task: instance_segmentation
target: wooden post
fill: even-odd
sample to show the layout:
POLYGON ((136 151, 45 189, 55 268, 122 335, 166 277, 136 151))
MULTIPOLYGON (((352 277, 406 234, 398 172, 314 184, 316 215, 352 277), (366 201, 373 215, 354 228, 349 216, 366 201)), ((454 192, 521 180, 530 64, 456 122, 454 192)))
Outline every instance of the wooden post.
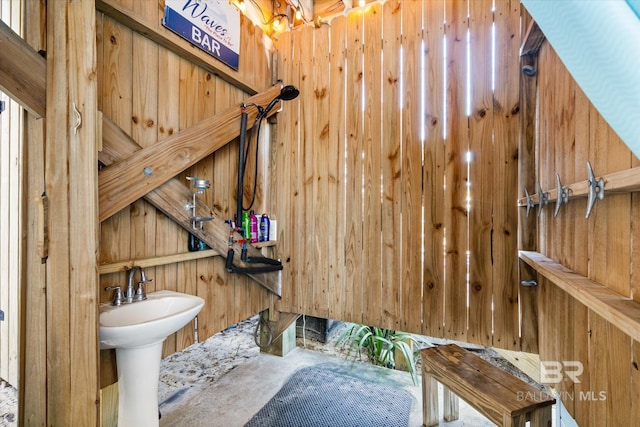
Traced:
MULTIPOLYGON (((38 237, 46 224, 38 222, 38 211, 24 208, 24 229, 26 236, 24 243, 24 261, 22 274, 21 337, 21 358, 19 393, 19 419, 23 425, 46 425, 47 385, 46 322, 46 266, 38 253, 38 237)), ((46 119, 38 119, 32 115, 27 115, 23 157, 24 177, 24 204, 35 204, 45 190, 44 146, 46 119)), ((46 11, 43 4, 39 2, 26 2, 24 14, 25 40, 36 50, 44 49, 46 45, 46 22, 44 18, 46 11)))
POLYGON ((98 250, 97 157, 97 95, 95 5, 93 1, 77 2, 47 2, 47 71, 45 163, 46 190, 49 201, 49 225, 50 238, 46 274, 47 339, 46 346, 47 374, 47 425, 98 425, 99 384, 98 331, 98 279, 96 255, 98 250))

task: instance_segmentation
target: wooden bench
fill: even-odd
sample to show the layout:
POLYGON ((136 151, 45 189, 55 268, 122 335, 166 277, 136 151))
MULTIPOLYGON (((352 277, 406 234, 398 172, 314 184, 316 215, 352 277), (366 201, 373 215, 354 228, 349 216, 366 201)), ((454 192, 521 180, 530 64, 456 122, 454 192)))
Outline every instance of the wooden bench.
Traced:
POLYGON ((437 382, 442 383, 444 390, 444 420, 449 421, 458 419, 458 396, 494 423, 501 426, 524 426, 528 420, 531 427, 551 427, 551 407, 556 402, 552 396, 508 373, 455 344, 449 344, 421 350, 423 401, 423 424, 428 427, 439 425, 438 396, 437 382))

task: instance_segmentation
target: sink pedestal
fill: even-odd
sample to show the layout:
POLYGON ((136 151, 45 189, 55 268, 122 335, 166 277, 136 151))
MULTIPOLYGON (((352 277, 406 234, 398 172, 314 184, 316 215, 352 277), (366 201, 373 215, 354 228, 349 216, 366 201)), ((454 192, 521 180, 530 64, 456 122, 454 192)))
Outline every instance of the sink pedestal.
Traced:
POLYGON ((123 348, 116 348, 116 355, 118 378, 119 409, 118 416, 118 427, 153 427, 159 425, 158 399, 158 389, 160 362, 162 353, 163 340, 143 347, 123 348))

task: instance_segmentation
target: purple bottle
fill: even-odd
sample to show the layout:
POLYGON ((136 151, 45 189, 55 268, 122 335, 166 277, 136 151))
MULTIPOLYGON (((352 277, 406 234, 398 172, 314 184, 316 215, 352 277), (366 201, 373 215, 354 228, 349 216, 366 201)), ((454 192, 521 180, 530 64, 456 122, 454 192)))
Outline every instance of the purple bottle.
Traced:
POLYGON ((255 243, 259 241, 258 234, 258 223, 257 218, 253 210, 251 210, 249 215, 250 221, 250 241, 251 243, 255 243))

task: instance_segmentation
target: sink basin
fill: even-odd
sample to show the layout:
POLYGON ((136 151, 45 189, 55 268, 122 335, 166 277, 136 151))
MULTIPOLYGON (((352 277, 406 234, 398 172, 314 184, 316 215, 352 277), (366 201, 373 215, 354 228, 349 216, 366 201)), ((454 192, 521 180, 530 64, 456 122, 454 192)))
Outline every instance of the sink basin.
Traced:
POLYGON ((149 293, 146 300, 119 306, 104 304, 100 307, 100 349, 142 347, 164 339, 184 326, 195 317, 204 305, 204 300, 196 296, 165 290, 149 293))
POLYGON ((204 300, 196 296, 165 290, 149 293, 146 300, 118 306, 107 304, 101 304, 99 319, 100 349, 115 348, 118 378, 118 427, 154 427, 159 425, 158 416, 158 392, 159 372, 163 341, 171 334, 183 327, 199 313, 204 304, 204 300))

